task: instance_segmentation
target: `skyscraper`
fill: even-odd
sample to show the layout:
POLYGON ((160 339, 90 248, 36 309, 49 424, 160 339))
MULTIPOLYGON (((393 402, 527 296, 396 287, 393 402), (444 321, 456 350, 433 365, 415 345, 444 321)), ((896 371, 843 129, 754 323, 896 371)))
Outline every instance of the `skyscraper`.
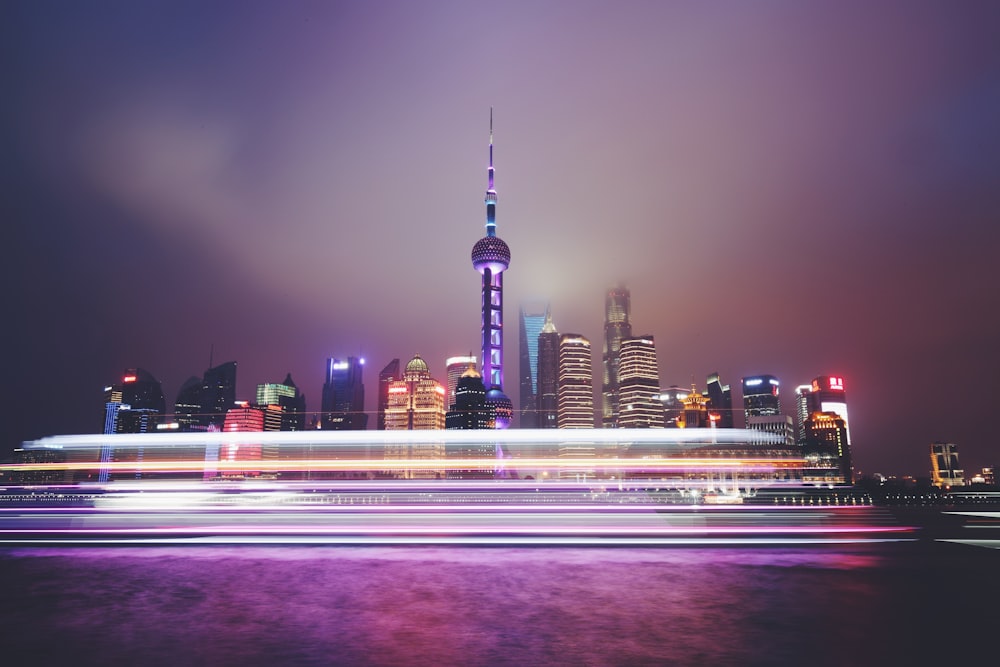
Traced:
POLYGON ((733 415, 731 389, 729 385, 722 385, 719 373, 715 372, 708 376, 706 386, 706 394, 710 401, 709 408, 711 412, 718 415, 718 426, 724 428, 733 428, 735 420, 733 415))
POLYGON ((508 268, 511 256, 508 245, 496 235, 496 211, 497 195, 494 186, 492 110, 491 108, 488 178, 488 187, 485 198, 486 208, 486 236, 475 243, 471 255, 473 266, 482 275, 481 324, 482 356, 482 372, 484 383, 487 387, 487 404, 493 412, 495 428, 506 428, 510 425, 513 409, 511 401, 503 392, 503 272, 508 268))
POLYGON ((175 420, 178 424, 180 430, 185 431, 200 430, 204 428, 201 417, 201 402, 200 398, 202 383, 202 378, 191 376, 182 384, 175 401, 174 412, 175 420))
POLYGON ((777 378, 771 375, 756 375, 742 378, 742 387, 745 418, 749 420, 751 416, 781 415, 779 389, 780 384, 777 378))
POLYGON ((657 398, 659 391, 659 378, 655 345, 653 335, 623 338, 621 342, 618 371, 619 407, 618 428, 663 428, 663 405, 657 398))
POLYGON ((400 366, 400 360, 394 357, 382 370, 379 374, 377 423, 376 426, 377 430, 386 430, 386 413, 389 403, 389 389, 392 383, 401 379, 400 366))
POLYGON ((810 414, 814 412, 834 412, 842 418, 847 431, 847 443, 850 448, 851 438, 844 381, 843 377, 835 376, 820 376, 813 379, 809 392, 806 394, 808 411, 810 414))
POLYGON ((368 417, 364 405, 364 390, 363 379, 364 359, 350 356, 345 361, 332 358, 327 359, 324 385, 322 390, 321 409, 321 425, 324 430, 363 430, 367 429, 368 417))
POLYGON ((388 390, 389 396, 389 404, 385 413, 387 430, 414 430, 445 429, 445 388, 441 383, 431 377, 427 363, 417 354, 406 366, 402 379, 390 383, 388 390))
POLYGON ((594 428, 593 382, 591 345, 588 339, 578 334, 564 334, 560 337, 558 383, 558 413, 557 420, 558 428, 594 428))
POLYGON ((205 371, 199 396, 201 404, 201 424, 206 427, 213 426, 218 429, 222 428, 227 411, 235 405, 236 379, 237 364, 234 360, 212 367, 205 371))
POLYGON ((813 411, 806 420, 805 426, 806 434, 803 453, 807 463, 803 478, 809 481, 852 484, 853 480, 852 465, 846 423, 836 412, 813 411))
POLYGON ((478 359, 473 355, 460 356, 450 357, 446 359, 446 385, 447 389, 446 400, 446 405, 450 408, 456 401, 456 390, 460 379, 467 371, 471 362, 474 368, 478 359))
POLYGON ((296 386, 289 372, 282 383, 267 383, 258 385, 256 392, 256 405, 266 411, 265 418, 265 430, 296 431, 306 430, 306 416, 305 397, 296 386))
POLYGON ((558 428, 558 392, 560 336, 551 320, 551 314, 547 313, 546 318, 538 338, 538 428, 558 428))
POLYGON ((604 346, 602 360, 603 373, 602 388, 602 428, 613 428, 617 426, 619 407, 618 371, 621 342, 624 338, 632 336, 630 320, 630 292, 625 286, 618 286, 607 291, 605 298, 604 346))
POLYGON ((140 368, 129 368, 123 374, 121 383, 104 387, 105 416, 104 433, 142 433, 154 431, 156 422, 165 413, 165 401, 160 382, 147 371, 140 368))
POLYGON ((546 320, 547 304, 534 302, 521 305, 519 315, 520 399, 520 427, 525 428, 537 428, 539 407, 538 392, 538 338, 546 320))
MULTIPOLYGON (((446 428, 450 430, 478 430, 491 428, 491 416, 486 405, 486 390, 481 377, 475 367, 475 362, 466 364, 466 369, 458 381, 456 388, 456 398, 446 415, 446 428)), ((490 452, 496 451, 491 447, 490 452)))

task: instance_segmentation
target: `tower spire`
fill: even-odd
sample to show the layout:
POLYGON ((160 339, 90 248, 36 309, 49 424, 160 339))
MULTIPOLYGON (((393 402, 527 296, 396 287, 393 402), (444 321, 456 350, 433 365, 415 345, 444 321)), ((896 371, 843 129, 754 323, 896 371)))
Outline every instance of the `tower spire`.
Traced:
POLYGON ((496 206, 497 198, 494 183, 493 144, 493 109, 491 105, 490 112, 489 158, 488 175, 488 188, 486 194, 485 201, 487 209, 486 231, 488 236, 495 236, 496 220, 496 206))

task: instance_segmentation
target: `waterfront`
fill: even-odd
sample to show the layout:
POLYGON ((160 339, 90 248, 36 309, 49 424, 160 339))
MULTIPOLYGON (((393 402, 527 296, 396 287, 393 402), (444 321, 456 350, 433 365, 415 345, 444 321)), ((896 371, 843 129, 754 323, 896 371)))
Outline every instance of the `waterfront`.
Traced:
POLYGON ((923 664, 946 659, 968 660, 994 657, 995 607, 1000 591, 1000 551, 929 541, 786 547, 590 548, 347 547, 241 546, 8 548, 0 553, 0 584, 4 593, 3 618, 5 664, 183 664, 187 665, 370 664, 741 664, 923 664))

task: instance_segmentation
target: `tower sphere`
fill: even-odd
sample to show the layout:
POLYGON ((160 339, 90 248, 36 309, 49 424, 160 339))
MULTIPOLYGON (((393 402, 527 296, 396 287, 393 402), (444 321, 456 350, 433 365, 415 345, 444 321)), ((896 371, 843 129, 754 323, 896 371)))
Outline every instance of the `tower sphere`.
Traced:
POLYGON ((487 267, 495 274, 507 270, 510 260, 510 251, 508 246, 501 238, 494 236, 486 236, 475 243, 471 256, 474 268, 482 274, 487 267))

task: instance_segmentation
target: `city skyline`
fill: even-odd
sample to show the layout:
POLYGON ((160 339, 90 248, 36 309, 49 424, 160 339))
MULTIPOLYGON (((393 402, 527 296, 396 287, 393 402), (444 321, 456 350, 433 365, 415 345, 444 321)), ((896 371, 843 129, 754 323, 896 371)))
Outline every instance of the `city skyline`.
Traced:
MULTIPOLYGON (((292 375, 316 408, 325 358, 367 357, 369 388, 383 364, 419 352, 441 378, 445 358, 478 349, 478 291, 467 248, 481 235, 484 120, 489 105, 496 106, 498 189, 502 189, 504 237, 517 257, 504 285, 508 324, 528 296, 544 296, 561 331, 577 331, 601 346, 603 291, 622 281, 630 287, 636 326, 656 338, 661 386, 686 385, 717 371, 725 384, 766 372, 782 380, 784 414, 791 414, 792 388, 824 374, 844 377, 850 394, 853 458, 860 471, 927 475, 927 445, 938 440, 958 443, 966 469, 994 463, 995 442, 988 425, 927 410, 927 393, 967 391, 969 415, 992 414, 1000 398, 990 380, 999 369, 990 251, 999 245, 993 189, 1000 175, 997 8, 972 2, 953 7, 897 4, 798 7, 779 4, 607 9, 569 5, 491 7, 491 44, 481 44, 474 27, 485 6, 416 8, 199 6, 196 27, 185 4, 164 7, 15 5, 3 8, 12 101, 4 116, 13 258, 6 266, 15 321, 0 434, 5 452, 26 438, 99 429, 101 390, 126 368, 145 367, 162 382, 169 404, 186 378, 206 370, 208 357, 239 361, 237 398, 252 399, 254 386, 292 375), (55 407, 38 405, 48 382, 56 383, 55 407), (491 54, 489 77, 478 67, 491 54)), ((506 364, 518 358, 517 336, 507 332, 506 364)), ((504 391, 513 397, 518 377, 509 370, 504 391)))

